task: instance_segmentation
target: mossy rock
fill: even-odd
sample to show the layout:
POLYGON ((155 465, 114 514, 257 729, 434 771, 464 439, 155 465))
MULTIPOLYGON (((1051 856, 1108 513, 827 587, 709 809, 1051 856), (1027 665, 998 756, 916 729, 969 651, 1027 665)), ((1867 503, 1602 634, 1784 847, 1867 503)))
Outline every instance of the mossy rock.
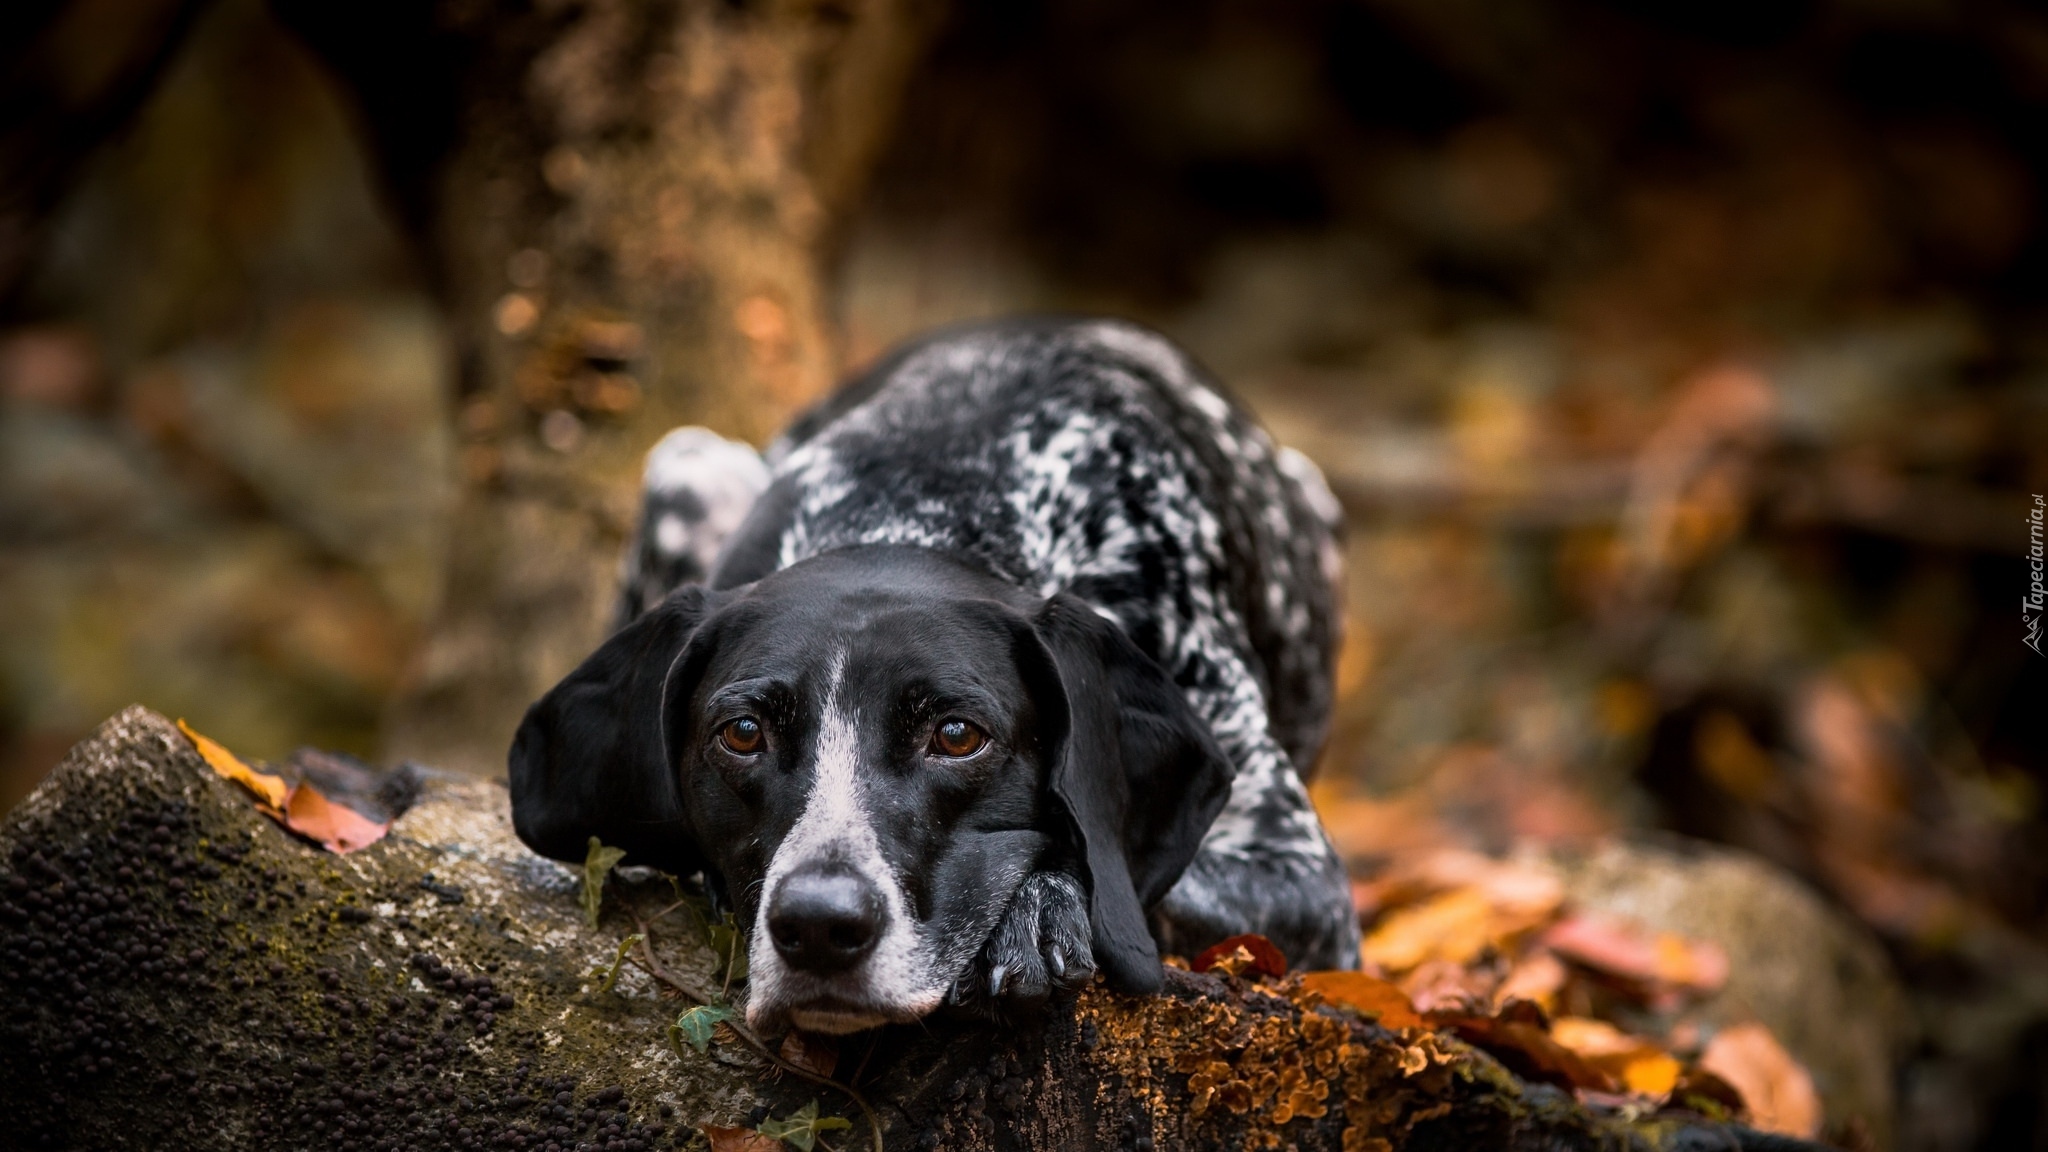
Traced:
MULTIPOLYGON (((107 722, 0 826, 0 1096, 9 1147, 60 1149, 662 1149, 705 1145, 701 1126, 752 1127, 810 1103, 856 1123, 829 1136, 840 1150, 868 1145, 872 1131, 848 1096, 788 1073, 727 1033, 701 1051, 671 1042, 667 1027, 690 1002, 631 964, 605 989, 621 941, 676 897, 662 878, 623 879, 596 929, 584 922, 575 874, 525 851, 513 835, 502 785, 436 778, 381 842, 340 857, 287 834, 207 766, 168 720, 136 707, 107 722)), ((1437 1034, 1400 1035, 1297 994, 1298 985, 1173 972, 1165 995, 1136 999, 1093 988, 1034 1022, 935 1021, 840 1039, 836 1075, 855 1078, 890 1148, 1029 1149, 1792 1148, 1809 1146, 1686 1117, 1643 1117, 1590 1107, 1553 1088, 1522 1084, 1486 1055, 1437 1034)), ((679 914, 654 920, 654 957, 673 984, 702 997, 717 993, 716 960, 679 914)))

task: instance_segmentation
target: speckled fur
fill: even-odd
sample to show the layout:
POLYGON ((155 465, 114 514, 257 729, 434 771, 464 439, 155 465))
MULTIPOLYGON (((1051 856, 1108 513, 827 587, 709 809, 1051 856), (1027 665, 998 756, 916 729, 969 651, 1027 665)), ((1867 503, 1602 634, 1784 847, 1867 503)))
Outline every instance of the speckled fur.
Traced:
POLYGON ((1043 596, 1068 591, 1114 621, 1170 674, 1236 768, 1232 794, 1187 872, 1152 914, 1162 948, 1185 953, 1237 932, 1263 932, 1305 967, 1355 967, 1358 938, 1343 869, 1309 802, 1303 783, 1327 733, 1334 642, 1337 506, 1311 462, 1279 447, 1185 355, 1156 333, 1117 322, 1024 321, 948 331, 899 351, 805 417, 768 452, 774 480, 722 552, 712 584, 732 588, 830 550, 865 544, 908 544, 950 553, 1043 596))

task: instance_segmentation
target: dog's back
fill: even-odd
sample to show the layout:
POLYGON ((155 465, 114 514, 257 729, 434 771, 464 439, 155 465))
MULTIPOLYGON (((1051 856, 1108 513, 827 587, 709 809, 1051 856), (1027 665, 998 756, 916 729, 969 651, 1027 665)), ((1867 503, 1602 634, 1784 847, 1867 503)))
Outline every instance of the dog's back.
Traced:
POLYGON ((775 481, 726 551, 713 580, 718 587, 743 584, 820 552, 861 543, 911 543, 971 558, 999 576, 1045 595, 1067 591, 1115 619, 1191 696, 1226 748, 1248 727, 1269 730, 1299 772, 1308 772, 1325 734, 1330 703, 1337 509, 1313 464, 1273 442, 1208 376, 1163 338, 1127 323, 1041 320, 984 325, 943 332, 893 354, 800 420, 771 451, 775 481))
MULTIPOLYGON (((1126 323, 1045 319, 972 326, 942 332, 894 353, 801 419, 769 452, 770 478, 736 532, 723 541, 710 584, 735 590, 820 555, 863 545, 907 545, 945 554, 1045 599, 1066 593, 1112 621, 1177 687, 1232 769, 1229 798, 1177 883, 1151 910, 1151 932, 1164 950, 1190 952, 1236 932, 1262 932, 1307 967, 1355 967, 1359 942, 1344 870, 1309 801, 1304 782, 1325 737, 1332 695, 1338 507, 1311 463, 1273 441, 1194 364, 1163 337, 1126 323)), ((718 519, 717 508, 743 506, 762 480, 735 481, 716 441, 677 432, 651 455, 641 537, 629 557, 622 620, 657 604, 718 519), (702 525, 665 542, 661 530, 672 522, 702 525), (722 477, 715 487, 690 480, 708 472, 722 477)))

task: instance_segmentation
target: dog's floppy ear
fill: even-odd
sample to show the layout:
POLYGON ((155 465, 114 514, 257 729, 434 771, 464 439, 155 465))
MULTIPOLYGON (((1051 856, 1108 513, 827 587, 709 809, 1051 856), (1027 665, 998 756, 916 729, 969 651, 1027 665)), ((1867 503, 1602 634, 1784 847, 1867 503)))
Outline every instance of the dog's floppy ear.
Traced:
POLYGON ((703 867, 683 810, 666 728, 672 694, 687 691, 681 666, 684 649, 708 610, 710 595, 700 586, 682 588, 619 631, 526 712, 508 757, 515 832, 534 851, 561 861, 582 861, 591 836, 627 852, 626 863, 650 865, 685 876, 703 867))
POLYGON ((1207 830, 1228 798, 1233 772, 1209 730, 1162 668, 1136 647, 1120 627, 1064 593, 1052 598, 1037 615, 1036 630, 1055 666, 1066 719, 1064 738, 1055 751, 1050 790, 1075 824, 1088 873, 1092 943, 1096 961, 1115 986, 1128 991, 1153 991, 1162 985, 1161 966, 1145 912, 1168 892, 1192 860, 1207 830))

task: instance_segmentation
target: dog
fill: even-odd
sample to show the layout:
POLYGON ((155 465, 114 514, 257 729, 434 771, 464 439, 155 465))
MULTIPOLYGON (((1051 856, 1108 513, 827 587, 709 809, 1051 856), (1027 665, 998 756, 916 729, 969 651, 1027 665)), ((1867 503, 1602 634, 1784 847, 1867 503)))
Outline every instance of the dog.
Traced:
POLYGON ((840 1034, 919 1018, 941 1007, 1019 1016, 1100 973, 1113 988, 1143 992, 1162 986, 1162 952, 1188 954, 1240 932, 1265 934, 1300 968, 1355 968, 1359 939, 1345 871, 1304 790, 1331 709, 1339 508, 1311 462, 1275 444, 1239 405, 1166 338, 1125 322, 1042 318, 949 329, 894 352, 797 421, 766 457, 697 428, 673 432, 649 456, 641 524, 626 557, 617 632, 525 714, 509 756, 516 831, 539 854, 579 862, 591 835, 627 851, 626 861, 692 875, 749 931, 748 1023, 840 1034))

